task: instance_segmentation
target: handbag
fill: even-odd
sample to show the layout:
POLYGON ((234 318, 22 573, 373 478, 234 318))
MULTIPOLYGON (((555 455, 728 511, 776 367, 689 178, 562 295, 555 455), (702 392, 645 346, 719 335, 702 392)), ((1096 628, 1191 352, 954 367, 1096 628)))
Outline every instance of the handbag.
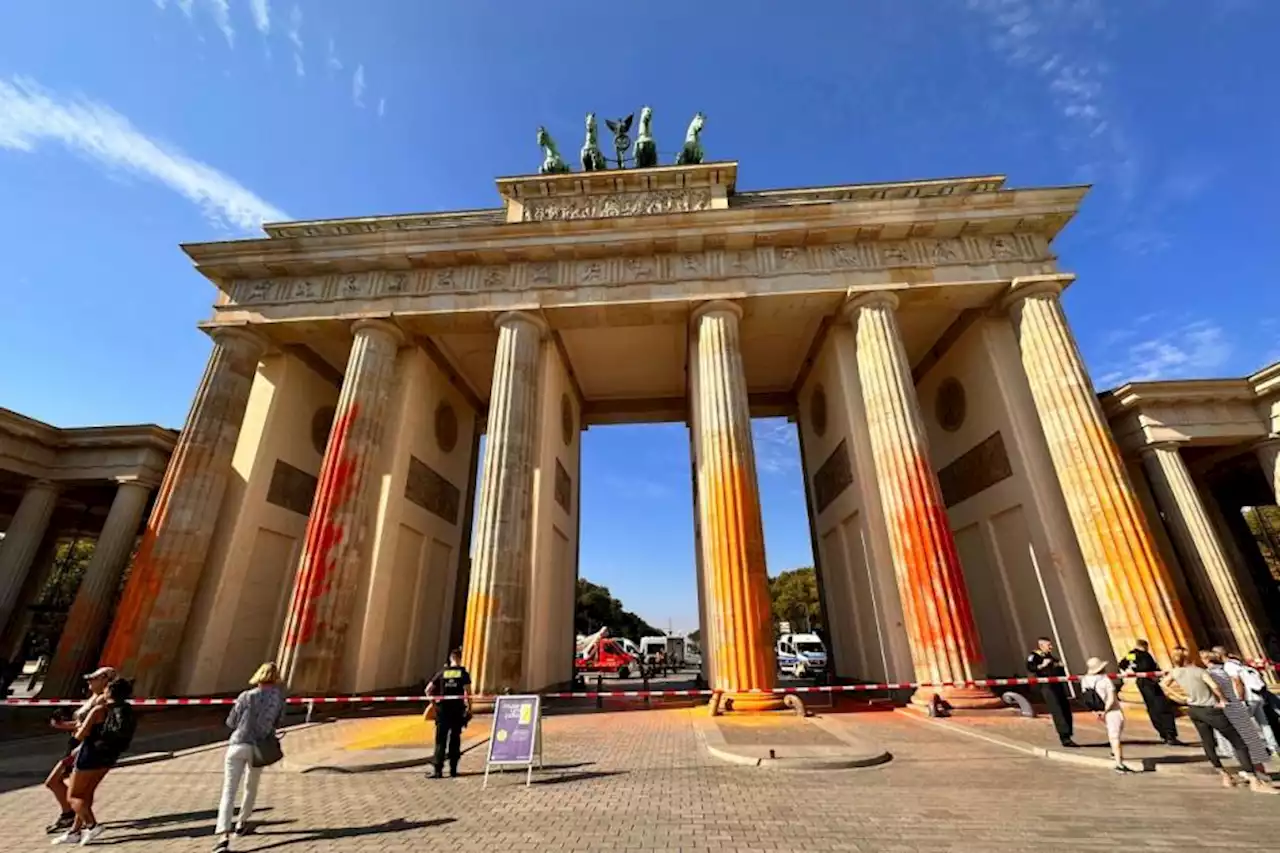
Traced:
POLYGON ((273 733, 255 741, 252 745, 253 750, 252 767, 257 768, 268 767, 282 760, 284 756, 279 738, 273 733))

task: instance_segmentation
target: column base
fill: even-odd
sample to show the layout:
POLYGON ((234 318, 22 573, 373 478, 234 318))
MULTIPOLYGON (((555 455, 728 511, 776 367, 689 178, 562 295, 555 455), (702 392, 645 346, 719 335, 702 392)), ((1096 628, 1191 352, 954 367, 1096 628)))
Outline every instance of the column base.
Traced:
POLYGON ((725 692, 724 697, 732 702, 732 713, 757 713, 778 711, 785 709, 784 696, 780 694, 757 692, 725 692))
POLYGON ((923 687, 917 689, 910 698, 911 705, 926 707, 932 702, 934 695, 938 696, 951 707, 957 710, 988 710, 1006 708, 1003 700, 986 688, 976 687, 923 687))

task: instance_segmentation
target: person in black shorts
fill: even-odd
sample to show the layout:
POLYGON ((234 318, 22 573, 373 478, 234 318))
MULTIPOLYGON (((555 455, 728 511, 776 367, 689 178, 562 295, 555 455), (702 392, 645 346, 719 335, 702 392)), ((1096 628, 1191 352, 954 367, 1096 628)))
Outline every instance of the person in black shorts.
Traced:
POLYGON ((433 778, 441 778, 447 752, 451 777, 456 777, 461 751, 461 733, 471 718, 470 675, 461 662, 461 650, 455 649, 450 653, 448 665, 435 675, 428 684, 426 695, 432 698, 435 710, 435 745, 433 778))
POLYGON ((68 741, 64 755, 51 770, 45 781, 45 786, 53 794, 61 809, 59 817, 45 828, 49 834, 64 832, 70 828, 75 818, 68 796, 67 781, 72 773, 76 750, 81 746, 74 734, 95 707, 105 700, 105 693, 109 684, 116 679, 116 670, 110 667, 101 667, 84 677, 90 691, 90 698, 70 715, 57 714, 49 721, 52 728, 68 733, 68 741))
POLYGON ((132 683, 126 680, 116 680, 108 687, 107 701, 97 704, 74 735, 81 744, 76 751, 69 787, 69 801, 75 813, 74 823, 66 833, 54 840, 55 845, 91 844, 104 831, 92 809, 96 789, 130 744, 136 727, 133 710, 129 701, 132 697, 132 683))

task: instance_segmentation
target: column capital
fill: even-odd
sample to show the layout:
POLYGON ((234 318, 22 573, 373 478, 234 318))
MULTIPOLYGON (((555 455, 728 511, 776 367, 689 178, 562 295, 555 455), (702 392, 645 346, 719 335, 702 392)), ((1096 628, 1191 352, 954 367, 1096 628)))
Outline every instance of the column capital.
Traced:
POLYGON ((112 481, 116 484, 118 488, 128 486, 139 487, 149 491, 158 487, 159 483, 153 479, 137 475, 124 475, 112 478, 112 481))
POLYGON ((408 339, 403 330, 388 318, 363 318, 353 322, 351 326, 351 332, 354 337, 364 331, 379 331, 392 339, 397 347, 403 346, 408 339))
POLYGON ((550 335, 550 326, 545 319, 535 314, 524 311, 509 311, 499 314, 494 321, 494 327, 500 329, 504 327, 513 326, 521 322, 527 323, 535 327, 538 331, 540 340, 550 335))
POLYGON ((1280 433, 1276 433, 1259 440, 1253 446, 1253 450, 1260 450, 1276 448, 1280 448, 1280 433))
POLYGON ((206 327, 205 332, 217 343, 231 348, 256 349, 260 354, 269 348, 270 342, 267 337, 248 325, 237 325, 233 326, 220 326, 206 327))
POLYGON ((723 313, 731 314, 740 321, 744 312, 740 304, 727 300, 712 300, 698 304, 690 314, 690 324, 695 326, 701 318, 712 314, 723 313))
POLYGON ((47 479, 41 478, 32 481, 26 486, 26 491, 48 491, 56 493, 61 491, 62 486, 57 482, 47 479))
POLYGON ((895 311, 901 302, 893 290, 878 290, 869 292, 857 291, 848 294, 848 298, 841 310, 844 319, 851 319, 861 308, 883 307, 895 311))
POLYGON ((1076 276, 1070 272, 1016 277, 1011 280, 1010 285, 1001 301, 1001 306, 1006 310, 1011 310, 1024 299, 1040 294, 1059 295, 1075 280, 1076 276))
POLYGON ((1188 442, 1181 440, 1165 440, 1147 444, 1138 449, 1141 455, 1154 455, 1160 451, 1169 451, 1176 452, 1180 451, 1182 447, 1186 446, 1188 442))

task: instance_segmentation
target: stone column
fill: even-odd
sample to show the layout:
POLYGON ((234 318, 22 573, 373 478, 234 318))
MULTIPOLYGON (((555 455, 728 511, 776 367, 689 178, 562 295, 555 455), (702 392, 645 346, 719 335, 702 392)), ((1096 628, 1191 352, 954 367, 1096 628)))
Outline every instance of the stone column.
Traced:
POLYGON ((1167 666, 1170 650, 1176 645, 1194 646, 1194 640, 1168 570, 1160 556, 1064 314, 1058 295, 1071 276, 1040 276, 1015 279, 1006 300, 1019 341, 1022 361, 1051 458, 1116 657, 1127 654, 1137 638, 1147 638, 1158 661, 1167 666))
POLYGON ((74 697, 82 675, 92 669, 121 578, 133 549, 151 488, 149 484, 131 480, 120 483, 78 590, 41 692, 44 697, 74 697))
POLYGON ((367 568, 373 543, 373 509, 376 503, 376 484, 369 476, 380 455, 384 433, 384 417, 394 387, 397 351, 404 342, 404 334, 388 320, 359 320, 352 326, 353 340, 307 526, 303 550, 296 576, 279 657, 283 677, 294 692, 328 692, 340 689, 351 618, 362 574, 367 568))
POLYGON ((769 710, 782 707, 782 697, 772 693, 777 676, 761 514, 746 381, 743 368, 739 324, 743 309, 729 301, 712 301, 693 311, 697 404, 693 410, 698 452, 698 503, 703 572, 709 594, 705 608, 713 629, 703 653, 713 655, 712 671, 715 689, 723 690, 737 712, 769 710))
POLYGON ((1280 435, 1274 435, 1254 447, 1265 478, 1271 484, 1273 496, 1278 504, 1280 501, 1280 435))
POLYGON ((1199 493, 1176 443, 1162 443, 1142 448, 1142 458, 1159 506, 1177 543, 1179 553, 1201 600, 1206 618, 1212 625, 1218 641, 1226 644, 1250 661, 1266 658, 1265 649, 1243 600, 1235 573, 1222 543, 1213 527, 1199 493))
POLYGON ((44 539, 58 496, 58 485, 46 480, 37 480, 28 486, 0 544, 0 631, 6 626, 24 583, 44 539))
POLYGON ((532 516, 535 459, 537 449, 540 352, 549 327, 540 318, 519 311, 499 315, 495 324, 499 332, 487 425, 486 443, 464 631, 464 660, 473 677, 473 692, 487 696, 523 688, 525 619, 531 578, 532 516))
POLYGON ((999 707, 1002 702, 987 689, 962 684, 986 676, 978 633, 948 517, 930 455, 911 370, 896 319, 897 297, 889 291, 855 297, 844 309, 856 332, 856 357, 876 475, 917 681, 957 684, 953 687, 921 687, 911 701, 924 705, 936 694, 957 708, 999 707))
POLYGON ((215 345, 166 471, 100 660, 134 679, 135 696, 155 696, 166 689, 170 669, 176 658, 217 520, 254 377, 267 344, 265 338, 246 327, 220 327, 209 331, 215 345))

